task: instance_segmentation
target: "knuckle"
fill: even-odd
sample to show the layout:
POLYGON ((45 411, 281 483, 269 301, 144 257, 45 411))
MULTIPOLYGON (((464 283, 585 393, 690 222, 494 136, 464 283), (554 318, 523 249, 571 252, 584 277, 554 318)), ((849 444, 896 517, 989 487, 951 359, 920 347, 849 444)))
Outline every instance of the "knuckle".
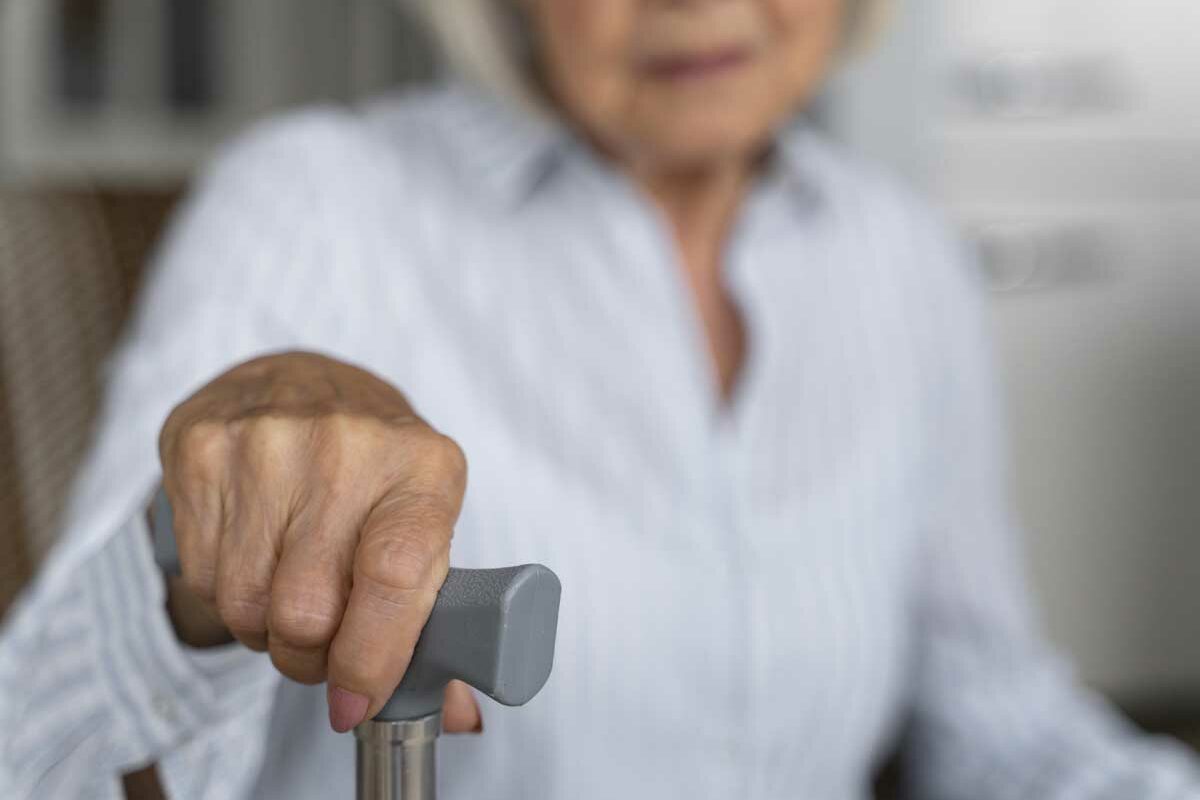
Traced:
POLYGON ((330 594, 310 589, 305 591, 286 595, 271 603, 269 624, 271 635, 291 645, 310 648, 325 646, 334 637, 342 617, 342 607, 330 594))
POLYGON ((262 414, 246 421, 243 434, 248 447, 258 454, 274 454, 287 451, 298 438, 298 422, 290 418, 268 414, 262 414))
POLYGON ((460 448, 453 439, 426 426, 422 426, 411 434, 411 442, 409 446, 424 468, 447 472, 453 472, 465 468, 465 459, 460 448))
POLYGON ((392 426, 375 416, 337 411, 324 416, 319 423, 320 438, 329 454, 337 456, 343 463, 360 465, 374 463, 396 450, 396 441, 392 426))
POLYGON ((342 413, 336 413, 323 418, 317 422, 314 431, 317 444, 314 461, 314 466, 323 483, 330 486, 336 486, 359 479, 360 475, 354 468, 365 460, 362 455, 365 436, 359 424, 352 418, 342 413))
POLYGON ((412 494, 424 497, 444 507, 455 507, 465 490, 467 474, 467 461, 462 449, 453 439, 428 428, 423 428, 421 433, 414 435, 405 448, 408 454, 406 484, 412 494))
POLYGON ((158 451, 162 460, 166 462, 177 445, 179 430, 183 424, 187 400, 171 410, 159 431, 158 440, 158 451))
POLYGON ((442 434, 436 434, 436 443, 432 446, 431 463, 442 475, 459 482, 465 482, 467 470, 467 462, 465 454, 462 449, 455 440, 442 434))
POLYGON ((227 458, 229 440, 228 431, 222 423, 211 421, 200 421, 188 425, 177 433, 176 450, 177 460, 184 472, 202 478, 211 476, 222 467, 227 458))
POLYGON ((323 438, 332 444, 354 448, 377 435, 373 430, 368 420, 358 415, 347 413, 343 411, 335 411, 324 415, 320 418, 318 424, 323 438))
POLYGON ((372 583, 394 592, 415 592, 429 588, 433 582, 435 569, 439 560, 434 548, 427 537, 415 536, 387 536, 365 542, 358 552, 356 566, 359 575, 372 583))
POLYGON ((221 594, 217 603, 218 611, 222 619, 232 632, 248 634, 261 632, 266 629, 267 617, 269 610, 269 598, 267 592, 242 585, 221 594))

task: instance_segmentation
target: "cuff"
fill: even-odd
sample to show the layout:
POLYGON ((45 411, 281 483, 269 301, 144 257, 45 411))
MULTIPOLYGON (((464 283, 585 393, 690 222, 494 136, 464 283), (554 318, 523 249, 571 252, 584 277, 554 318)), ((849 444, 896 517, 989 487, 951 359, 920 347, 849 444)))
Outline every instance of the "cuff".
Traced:
POLYGON ((114 705, 135 740, 141 742, 147 753, 160 754, 187 741, 195 734, 243 714, 255 714, 271 701, 279 678, 267 656, 249 650, 236 643, 203 651, 185 646, 175 636, 165 606, 165 581, 154 561, 148 527, 139 512, 97 553, 94 568, 87 570, 88 592, 92 607, 96 654, 114 705))

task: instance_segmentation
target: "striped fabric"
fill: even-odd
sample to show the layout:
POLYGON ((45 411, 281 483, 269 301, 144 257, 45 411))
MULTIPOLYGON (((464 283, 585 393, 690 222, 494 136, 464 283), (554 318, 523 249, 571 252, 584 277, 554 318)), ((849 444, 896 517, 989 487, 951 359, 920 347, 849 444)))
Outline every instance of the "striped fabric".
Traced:
POLYGON ((723 406, 667 228, 647 201, 561 127, 521 116, 461 86, 384 100, 361 112, 311 110, 263 126, 225 152, 177 221, 115 363, 98 437, 76 487, 62 546, 13 614, 0 647, 0 730, 17 731, 0 745, 0 797, 117 797, 117 774, 156 761, 173 797, 290 799, 347 796, 353 780, 351 739, 328 731, 322 689, 281 682, 263 656, 234 648, 194 653, 172 639, 140 512, 157 482, 156 433, 170 407, 227 366, 264 351, 307 347, 364 365, 403 388, 431 423, 460 440, 471 463, 470 488, 452 552, 460 567, 543 561, 560 573, 564 588, 555 670, 544 692, 523 710, 484 704, 485 735, 442 740, 441 783, 445 798, 866 798, 873 768, 905 729, 915 796, 938 799, 1200 798, 1200 772, 1181 746, 1143 739, 1081 688, 1038 638, 1013 550, 980 299, 954 240, 922 206, 803 127, 781 133, 772 163, 748 200, 727 252, 726 279, 748 323, 749 357, 733 400, 723 406))

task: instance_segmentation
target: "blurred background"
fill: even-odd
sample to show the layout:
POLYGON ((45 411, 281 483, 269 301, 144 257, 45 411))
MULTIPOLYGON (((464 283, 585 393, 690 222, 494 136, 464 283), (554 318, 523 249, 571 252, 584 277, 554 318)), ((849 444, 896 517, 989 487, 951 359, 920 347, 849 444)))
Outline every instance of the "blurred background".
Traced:
MULTIPOLYGON (((1009 412, 1016 502, 1027 532, 1028 561, 1050 634, 1077 662, 1083 676, 1148 727, 1192 736, 1200 731, 1200 53, 1200 3, 1190 0, 898 0, 874 39, 818 102, 814 115, 834 136, 886 165, 940 203, 976 245, 992 296, 996 339, 1009 412)), ((438 57, 396 0, 0 0, 0 614, 49 548, 73 469, 87 442, 106 355, 121 329, 145 262, 172 207, 214 146, 252 121, 286 106, 314 102, 348 102, 438 75, 438 57)))

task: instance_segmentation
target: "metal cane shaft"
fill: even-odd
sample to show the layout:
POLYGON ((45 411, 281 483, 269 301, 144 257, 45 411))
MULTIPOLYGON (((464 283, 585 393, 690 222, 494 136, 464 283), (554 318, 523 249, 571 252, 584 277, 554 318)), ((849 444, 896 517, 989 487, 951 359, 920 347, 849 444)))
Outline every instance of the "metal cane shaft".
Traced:
POLYGON ((357 800, 436 800, 436 740, 441 724, 441 713, 436 713, 419 719, 402 721, 368 721, 355 728, 356 746, 357 800))

